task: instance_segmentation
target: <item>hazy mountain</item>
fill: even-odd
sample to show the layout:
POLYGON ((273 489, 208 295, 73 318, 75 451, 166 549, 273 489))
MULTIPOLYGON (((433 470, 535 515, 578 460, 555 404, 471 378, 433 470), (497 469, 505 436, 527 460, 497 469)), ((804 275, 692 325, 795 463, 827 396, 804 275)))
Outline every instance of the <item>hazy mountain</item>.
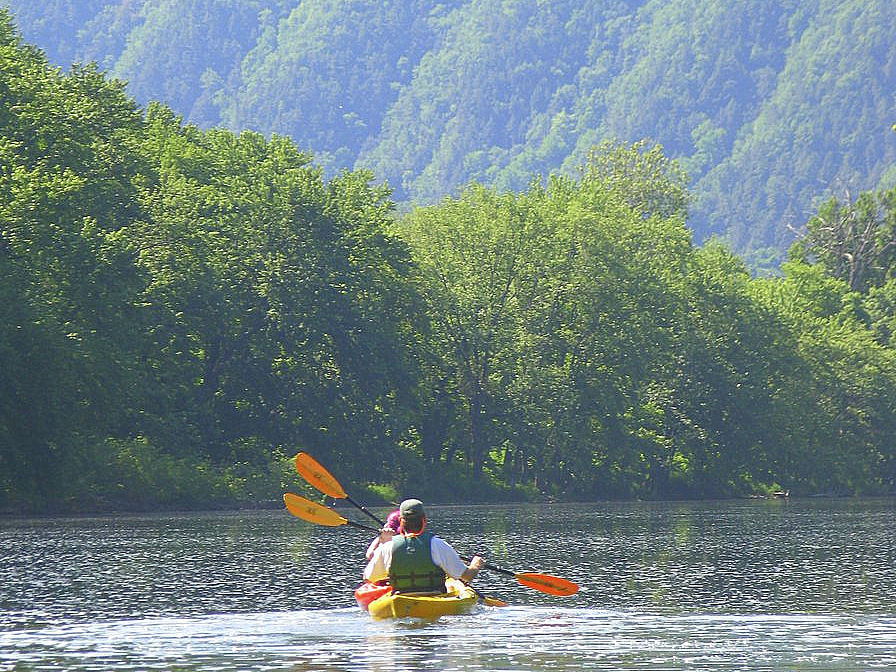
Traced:
POLYGON ((821 200, 896 183, 896 100, 896 5, 886 0, 608 0, 599 3, 585 0, 175 0, 8 0, 23 36, 61 65, 90 60, 129 83, 129 90, 139 101, 162 100, 195 123, 289 135, 328 169, 368 167, 393 187, 398 201, 431 202, 472 179, 510 189, 522 189, 535 174, 576 171, 590 147, 609 137, 632 143, 645 137, 659 143, 689 171, 694 197, 690 224, 698 237, 723 234, 737 250, 756 259, 782 251, 821 200))

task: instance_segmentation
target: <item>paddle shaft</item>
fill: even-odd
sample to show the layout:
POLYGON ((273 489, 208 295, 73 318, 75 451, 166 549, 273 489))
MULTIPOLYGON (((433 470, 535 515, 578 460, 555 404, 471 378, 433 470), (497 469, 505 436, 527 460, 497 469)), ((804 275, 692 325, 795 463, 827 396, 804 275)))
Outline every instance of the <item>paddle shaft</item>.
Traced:
POLYGON ((372 519, 378 523, 381 527, 385 526, 385 522, 377 517, 372 513, 365 507, 357 502, 347 495, 345 495, 345 499, 350 503, 363 512, 372 519))
POLYGON ((358 523, 350 520, 346 520, 345 525, 353 528, 367 530, 379 533, 381 530, 372 526, 361 523, 358 523))
MULTIPOLYGON (((381 530, 372 526, 350 520, 346 520, 345 525, 353 528, 366 530, 374 532, 380 532, 381 530)), ((516 577, 517 573, 503 568, 492 565, 489 563, 484 563, 482 567, 489 570, 516 577)), ((471 562, 472 558, 461 555, 462 560, 467 563, 471 562)))

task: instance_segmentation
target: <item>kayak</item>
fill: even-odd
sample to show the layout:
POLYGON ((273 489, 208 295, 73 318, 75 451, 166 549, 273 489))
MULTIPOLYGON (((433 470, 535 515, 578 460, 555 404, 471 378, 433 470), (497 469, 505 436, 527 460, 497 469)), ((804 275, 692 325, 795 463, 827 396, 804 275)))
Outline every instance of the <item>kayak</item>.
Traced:
POLYGON ((380 597, 388 593, 391 593, 392 587, 387 583, 382 584, 369 582, 365 581, 353 592, 358 606, 365 610, 367 610, 370 603, 380 597))
POLYGON ((366 583, 359 587, 355 592, 356 599, 362 608, 366 607, 372 617, 377 619, 402 618, 436 619, 442 616, 467 613, 475 607, 479 600, 479 596, 473 588, 455 579, 447 579, 446 584, 447 592, 442 594, 424 593, 392 593, 390 587, 366 583))
POLYGON ((446 584, 447 592, 442 594, 422 593, 387 593, 369 603, 368 610, 372 617, 377 619, 398 618, 436 619, 445 615, 463 614, 470 611, 478 602, 478 595, 472 588, 456 580, 447 580, 446 584))

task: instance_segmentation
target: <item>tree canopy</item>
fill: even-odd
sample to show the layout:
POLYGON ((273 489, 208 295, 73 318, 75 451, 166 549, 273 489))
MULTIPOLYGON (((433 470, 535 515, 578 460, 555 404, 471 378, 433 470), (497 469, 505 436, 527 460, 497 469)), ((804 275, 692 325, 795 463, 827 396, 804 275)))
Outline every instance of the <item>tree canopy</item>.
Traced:
POLYGON ((371 171, 353 170, 331 175, 290 138, 192 125, 164 104, 141 109, 122 84, 91 65, 62 71, 22 40, 6 13, 0 12, 0 470, 0 511, 211 506, 275 501, 284 487, 299 487, 286 458, 307 449, 357 487, 369 486, 387 502, 407 492, 442 501, 463 499, 720 497, 789 490, 796 494, 892 493, 896 476, 896 397, 894 232, 896 189, 880 190, 819 206, 778 277, 758 277, 721 241, 697 245, 686 220, 692 203, 684 170, 655 143, 595 144, 574 176, 556 173, 512 191, 472 182, 456 195, 401 212, 371 171))

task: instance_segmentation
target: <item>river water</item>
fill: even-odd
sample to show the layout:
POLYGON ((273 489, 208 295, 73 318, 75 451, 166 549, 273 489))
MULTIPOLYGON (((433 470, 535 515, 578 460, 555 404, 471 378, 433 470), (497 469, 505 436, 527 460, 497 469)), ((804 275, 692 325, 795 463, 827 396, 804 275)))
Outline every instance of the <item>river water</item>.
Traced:
MULTIPOLYGON (((429 507, 430 527, 466 554, 481 553, 493 564, 515 571, 539 571, 579 582, 582 591, 570 598, 553 597, 519 585, 513 577, 485 570, 475 582, 482 591, 510 603, 506 608, 480 607, 471 615, 442 618, 436 622, 373 621, 355 606, 351 591, 359 580, 368 534, 350 527, 319 528, 279 511, 0 520, 0 672, 53 671, 390 671, 430 671, 738 670, 742 671, 837 670, 896 670, 896 511, 893 500, 801 500, 450 507, 429 507)), ((365 522, 353 509, 339 509, 346 517, 365 522)))

